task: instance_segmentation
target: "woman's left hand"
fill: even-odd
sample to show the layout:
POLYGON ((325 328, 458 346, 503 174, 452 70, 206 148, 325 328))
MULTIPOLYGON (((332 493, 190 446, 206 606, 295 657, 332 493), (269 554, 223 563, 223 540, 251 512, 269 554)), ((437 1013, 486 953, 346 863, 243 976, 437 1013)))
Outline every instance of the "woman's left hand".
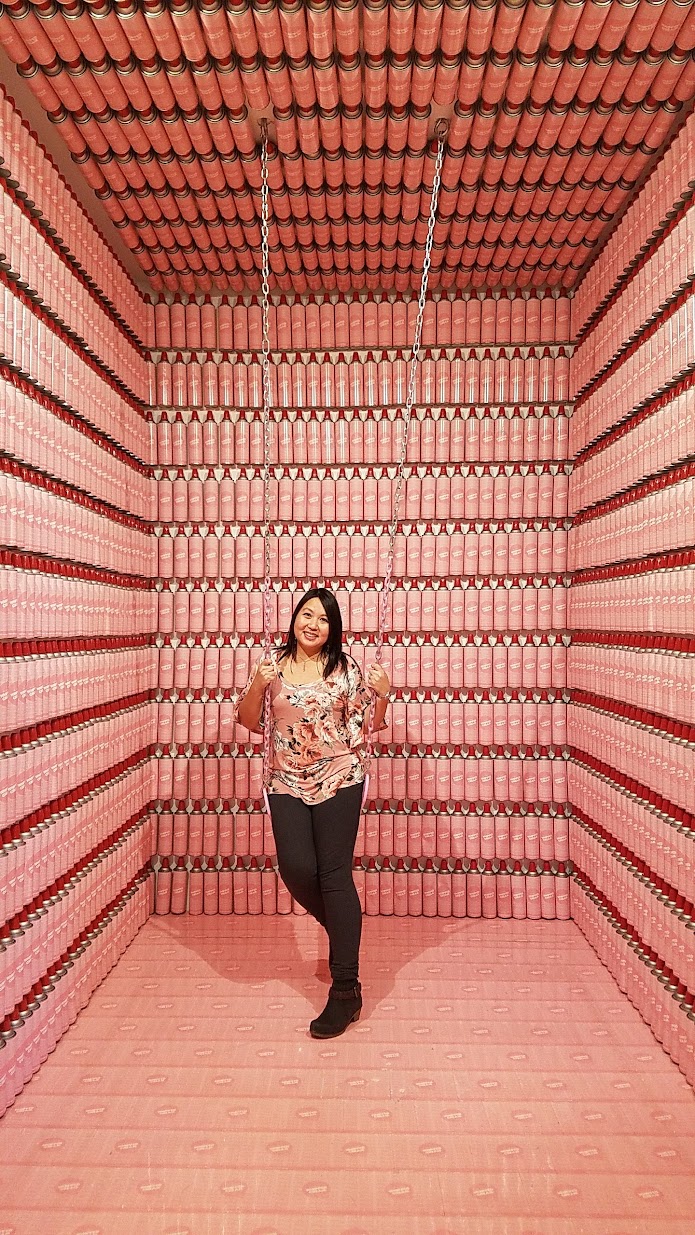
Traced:
POLYGON ((367 684, 371 690, 375 692, 380 698, 386 698, 390 691, 390 680, 384 668, 376 661, 368 668, 366 678, 367 684))

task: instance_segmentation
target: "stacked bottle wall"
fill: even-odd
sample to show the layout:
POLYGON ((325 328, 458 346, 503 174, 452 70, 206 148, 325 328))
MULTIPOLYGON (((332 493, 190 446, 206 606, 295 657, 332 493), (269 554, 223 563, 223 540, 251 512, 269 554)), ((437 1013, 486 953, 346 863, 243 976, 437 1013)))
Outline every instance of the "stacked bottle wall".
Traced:
MULTIPOLYGON (((568 915, 568 836, 565 734, 569 319, 567 298, 495 296, 432 297, 427 304, 396 551, 385 655, 396 697, 379 745, 356 852, 356 877, 367 913, 553 917, 568 915)), ((293 907, 276 874, 272 833, 261 809, 260 738, 232 724, 234 702, 260 652, 262 636, 263 519, 260 306, 255 302, 174 302, 155 305, 159 588, 158 912, 290 912, 293 907)), ((323 582, 335 589, 342 608, 348 649, 362 667, 373 658, 405 398, 416 301, 367 296, 274 303, 270 315, 273 415, 271 510, 274 629, 284 635, 303 587, 323 582)))
POLYGON ((631 206, 573 300, 573 332, 579 340, 571 367, 576 406, 570 437, 575 463, 571 486, 570 619, 568 738, 570 745, 569 794, 573 807, 570 842, 577 877, 572 887, 572 914, 676 1062, 693 1076, 695 967, 693 912, 695 629, 694 581, 695 391, 695 122, 691 116, 631 206))
POLYGON ((73 1019, 149 913, 151 891, 153 748, 156 729, 153 571, 151 433, 144 411, 149 392, 147 359, 138 338, 147 338, 149 310, 7 97, 0 94, 0 229, 4 251, 0 265, 0 504, 3 528, 0 551, 0 921, 3 925, 0 952, 0 1110, 16 1095, 73 1019))

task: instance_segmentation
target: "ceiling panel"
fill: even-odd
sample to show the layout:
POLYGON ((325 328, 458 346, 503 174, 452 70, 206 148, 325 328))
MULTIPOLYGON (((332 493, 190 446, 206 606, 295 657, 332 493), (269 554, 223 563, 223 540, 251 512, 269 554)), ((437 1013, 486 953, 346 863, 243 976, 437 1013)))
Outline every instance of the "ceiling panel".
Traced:
POLYGON ((69 148, 71 155, 157 291, 258 291, 260 284, 260 122, 270 125, 271 251, 272 287, 285 292, 419 287, 435 163, 437 121, 448 124, 430 278, 431 288, 574 285, 648 166, 695 99, 695 8, 690 0, 268 0, 13 0, 0 6, 0 42, 69 148))

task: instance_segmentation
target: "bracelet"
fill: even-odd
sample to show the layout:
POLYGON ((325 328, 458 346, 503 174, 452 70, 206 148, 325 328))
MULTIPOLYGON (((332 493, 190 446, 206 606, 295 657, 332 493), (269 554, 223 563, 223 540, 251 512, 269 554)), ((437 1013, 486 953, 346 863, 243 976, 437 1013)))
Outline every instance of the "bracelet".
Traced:
POLYGON ((376 698, 382 701, 388 702, 392 702, 392 693, 390 690, 386 695, 382 695, 375 691, 376 698))

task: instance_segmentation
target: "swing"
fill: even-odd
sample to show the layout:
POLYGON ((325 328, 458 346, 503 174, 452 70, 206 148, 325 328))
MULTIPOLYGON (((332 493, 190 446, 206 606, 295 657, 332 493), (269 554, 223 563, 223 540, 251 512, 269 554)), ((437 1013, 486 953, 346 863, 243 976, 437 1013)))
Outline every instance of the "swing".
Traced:
MULTIPOLYGON (((434 129, 438 142, 421 284, 410 365, 410 371, 403 420, 402 440, 396 475, 396 485, 389 531, 385 573, 379 599, 379 613, 375 644, 375 659, 378 664, 382 662, 389 594, 393 569, 395 545, 411 416, 415 400, 415 383, 420 354, 423 323, 438 198, 448 124, 440 119, 434 129)), ((271 395, 269 319, 269 241, 268 130, 265 118, 261 123, 261 238, 262 260, 261 293, 262 323, 263 463, 263 518, 262 533, 264 545, 263 619, 263 657, 269 659, 272 649, 271 624, 270 478, 271 395)), ((266 689, 264 697, 263 750, 263 799, 266 812, 270 815, 268 792, 272 767, 270 690, 266 689)), ((365 774, 361 808, 365 809, 369 791, 369 769, 373 755, 375 703, 369 705, 366 739, 365 774)))

